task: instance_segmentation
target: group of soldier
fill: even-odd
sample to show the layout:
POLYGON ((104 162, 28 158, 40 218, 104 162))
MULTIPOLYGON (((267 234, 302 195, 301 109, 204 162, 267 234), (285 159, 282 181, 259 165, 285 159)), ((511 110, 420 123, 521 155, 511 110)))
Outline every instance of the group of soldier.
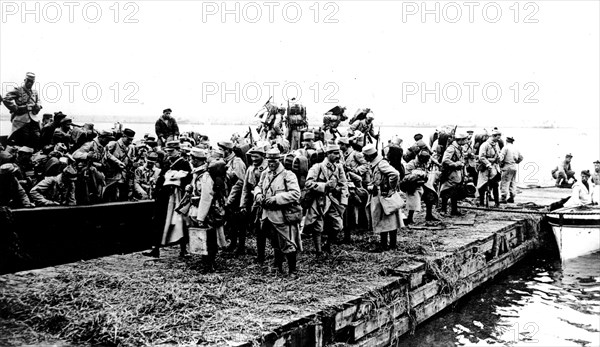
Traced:
POLYGON ((383 145, 374 130, 372 109, 359 109, 350 121, 347 131, 340 131, 339 124, 348 119, 343 106, 337 106, 324 114, 322 127, 309 129, 306 117, 306 108, 294 100, 286 106, 278 107, 268 102, 260 112, 259 138, 254 140, 251 131, 244 137, 237 135, 212 147, 208 136, 193 133, 181 134, 171 109, 165 109, 155 125, 156 138, 148 134, 134 143, 135 131, 118 127, 108 131, 96 131, 92 124, 74 128, 73 121, 59 111, 42 127, 35 117, 42 108, 32 87, 35 76, 28 72, 24 85, 6 96, 2 102, 10 110, 13 128, 8 147, 0 153, 0 205, 23 207, 86 204, 101 202, 154 199, 154 248, 145 255, 159 258, 161 246, 179 244, 181 257, 187 256, 191 230, 203 230, 206 242, 205 263, 209 271, 214 270, 217 251, 222 248, 238 255, 246 254, 246 235, 256 235, 256 262, 265 262, 266 240, 270 239, 274 254, 274 268, 281 273, 287 260, 290 275, 297 275, 297 253, 302 251, 302 235, 313 240, 316 258, 325 258, 339 242, 349 242, 359 232, 370 231, 379 235, 378 252, 397 248, 398 229, 414 223, 418 212, 425 206, 425 221, 430 222, 461 215, 458 204, 461 199, 478 196, 479 205, 488 207, 493 195, 494 207, 513 202, 516 194, 516 169, 523 158, 511 137, 503 138, 496 127, 490 134, 457 133, 456 127, 444 127, 436 130, 426 143, 422 134, 414 134, 415 142, 404 151, 401 138, 395 137, 383 145))

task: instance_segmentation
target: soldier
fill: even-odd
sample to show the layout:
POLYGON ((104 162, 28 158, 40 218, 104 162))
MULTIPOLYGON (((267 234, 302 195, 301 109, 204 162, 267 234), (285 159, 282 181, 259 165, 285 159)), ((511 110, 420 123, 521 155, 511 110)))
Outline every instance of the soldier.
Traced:
POLYGON ((369 144, 364 147, 362 151, 366 160, 369 164, 371 180, 367 189, 370 195, 370 204, 373 232, 380 235, 380 242, 379 251, 385 251, 389 249, 393 249, 397 248, 397 232, 399 228, 404 226, 400 211, 386 215, 381 204, 380 199, 385 196, 390 196, 395 192, 398 185, 399 174, 377 151, 375 145, 369 144), (389 248, 388 247, 388 233, 389 235, 389 248))
POLYGON ((77 171, 72 166, 68 166, 57 176, 47 177, 36 185, 31 191, 30 194, 32 199, 37 206, 73 206, 77 204, 75 194, 75 181, 77 177, 77 171))
POLYGON ((146 256, 155 257, 161 256, 159 250, 161 245, 180 244, 180 257, 184 257, 187 253, 186 249, 187 245, 187 231, 186 226, 182 218, 175 210, 176 205, 181 201, 183 190, 191 181, 191 168, 190 163, 186 161, 181 157, 180 150, 180 142, 175 140, 167 142, 165 149, 167 157, 163 164, 160 175, 157 181, 156 188, 157 192, 154 212, 155 244, 152 251, 141 253, 146 256))
POLYGON ((322 148, 322 142, 315 142, 315 133, 306 131, 302 135, 303 143, 303 147, 295 152, 307 158, 310 158, 311 154, 318 150, 322 148))
POLYGON ((410 182, 410 187, 406 189, 407 197, 407 201, 408 217, 404 223, 407 225, 414 223, 414 215, 415 211, 421 211, 421 205, 423 199, 425 201, 426 209, 426 221, 440 221, 432 215, 433 206, 437 201, 437 195, 430 178, 432 174, 431 169, 433 164, 431 161, 431 156, 428 151, 422 150, 417 157, 409 162, 406 166, 406 173, 405 182, 410 182), (428 196, 424 196, 427 192, 428 196))
POLYGON ((501 136, 501 132, 493 129, 492 134, 485 143, 483 143, 479 149, 480 170, 477 187, 479 191, 479 202, 480 206, 483 206, 488 189, 492 188, 495 202, 495 207, 499 207, 500 205, 499 189, 498 184, 501 178, 499 163, 500 157, 500 150, 498 142, 501 136))
POLYGON ((11 115, 12 128, 11 133, 8 139, 8 143, 18 146, 27 146, 36 149, 41 148, 40 141, 40 124, 37 115, 42 108, 37 90, 33 89, 35 81, 35 73, 27 72, 23 85, 6 94, 2 100, 3 104, 7 107, 11 115))
POLYGON ((51 143, 53 144, 64 143, 69 150, 72 144, 71 141, 71 137, 72 119, 65 116, 60 122, 59 127, 55 129, 53 134, 51 143))
POLYGON ((365 215, 366 210, 363 208, 366 201, 362 201, 367 197, 361 192, 366 192, 364 189, 369 180, 368 174, 369 170, 368 165, 362 153, 354 150, 351 146, 347 137, 339 137, 338 142, 343 158, 342 162, 349 183, 349 192, 348 207, 345 212, 344 242, 351 243, 351 237, 352 229, 357 230, 359 226, 360 217, 365 215))
POLYGON ((206 266, 208 272, 215 272, 215 259, 220 245, 219 240, 223 232, 225 200, 227 195, 224 177, 227 169, 224 161, 220 159, 211 161, 208 165, 207 170, 200 177, 200 196, 199 205, 195 220, 197 221, 199 228, 207 228, 207 249, 206 266))
POLYGON ((287 257, 290 275, 295 277, 297 272, 296 255, 302 248, 299 230, 299 221, 290 221, 285 218, 283 208, 293 204, 299 203, 301 193, 295 174, 285 169, 280 160, 281 156, 278 149, 270 149, 266 154, 268 165, 268 170, 263 172, 259 182, 254 191, 255 203, 263 208, 261 219, 261 227, 263 234, 272 235, 271 240, 275 256, 274 266, 281 274, 284 257, 287 257))
POLYGON ((297 103, 294 97, 288 104, 286 121, 287 125, 287 134, 286 138, 290 145, 290 149, 293 151, 301 147, 301 139, 300 137, 302 129, 305 129, 308 125, 306 113, 306 107, 298 102, 297 103))
POLYGON ((168 141, 176 140, 179 135, 179 128, 176 120, 171 116, 172 110, 168 108, 163 111, 163 115, 156 121, 155 126, 155 131, 157 136, 158 146, 164 147, 168 141))
POLYGON ((454 137, 454 141, 448 146, 442 158, 442 173, 440 179, 441 183, 440 192, 442 204, 441 207, 441 212, 446 214, 448 198, 451 200, 451 215, 456 216, 460 216, 461 214, 458 210, 457 203, 460 192, 456 191, 465 179, 464 163, 465 157, 463 151, 463 147, 468 140, 467 134, 459 134, 454 137))
POLYGON ((12 163, 8 163, 0 165, 0 206, 8 206, 9 208, 34 207, 36 206, 31 203, 27 194, 15 176, 15 173, 17 169, 12 163))
POLYGON ((362 133, 365 139, 364 144, 373 143, 373 139, 378 139, 379 135, 374 133, 374 123, 373 125, 374 116, 372 112, 369 112, 366 116, 366 118, 357 122, 355 122, 350 126, 350 130, 354 132, 354 131, 358 131, 362 133))
POLYGON ((26 191, 28 191, 37 183, 35 178, 34 165, 32 161, 32 158, 34 151, 31 147, 23 146, 18 148, 15 158, 15 162, 14 164, 18 170, 14 173, 19 181, 19 182, 26 191))
POLYGON ((130 129, 124 129, 122 137, 116 141, 111 141, 106 147, 106 162, 108 167, 107 180, 107 185, 104 198, 108 201, 127 201, 129 196, 129 187, 130 171, 133 166, 134 155, 135 147, 131 144, 135 135, 134 131, 130 129))
POLYGON ((144 200, 152 199, 156 182, 161 171, 156 167, 156 163, 158 160, 158 154, 152 152, 145 158, 145 164, 136 168, 134 176, 134 190, 133 195, 135 199, 144 200))
POLYGON ((345 172, 343 166, 339 163, 341 155, 339 145, 328 144, 326 148, 326 158, 320 163, 315 164, 311 167, 307 176, 305 187, 310 191, 314 198, 310 207, 306 213, 305 228, 310 228, 314 243, 317 257, 322 257, 322 250, 326 252, 331 252, 331 244, 337 243, 337 234, 342 231, 344 227, 342 218, 346 207, 348 203, 348 186, 345 172), (324 229, 326 232, 326 241, 321 249, 322 236, 324 229))
POLYGON ((41 131, 40 140, 42 146, 46 145, 51 144, 54 132, 60 125, 61 120, 67 117, 66 115, 59 111, 54 113, 53 120, 52 122, 42 127, 41 131))
POLYGON ((245 235, 241 236, 245 231, 246 222, 239 213, 240 198, 241 196, 246 169, 244 161, 234 153, 234 145, 230 142, 218 142, 218 146, 223 152, 227 171, 225 179, 227 195, 225 204, 227 213, 227 228, 230 234, 230 243, 226 251, 234 251, 238 245, 238 241, 240 241, 240 248, 238 254, 245 254, 245 244, 241 244, 242 239, 245 243, 245 235))
POLYGON ((113 133, 105 130, 103 130, 92 140, 84 144, 77 150, 73 153, 73 157, 77 164, 80 173, 79 178, 76 184, 77 198, 79 204, 95 203, 101 201, 106 178, 104 174, 105 154, 105 148, 114 138, 113 133))
POLYGON ((523 157, 520 152, 513 145, 514 141, 514 137, 506 137, 506 144, 501 150, 499 159, 502 172, 501 185, 501 203, 514 203, 514 199, 516 195, 516 177, 518 165, 523 159, 523 157))
POLYGON ((413 159, 423 150, 427 150, 430 154, 434 154, 433 153, 429 147, 422 139, 423 139, 423 135, 419 133, 418 133, 413 136, 415 143, 409 147, 404 155, 404 159, 407 163, 411 161, 413 159))
POLYGON ((336 106, 323 115, 323 126, 322 128, 325 133, 326 139, 334 140, 341 135, 338 129, 340 123, 348 119, 349 118, 345 115, 346 107, 336 106))
MULTIPOLYGON (((259 181, 262 174, 267 168, 267 162, 265 158, 266 153, 264 147, 254 147, 249 152, 252 162, 245 174, 240 202, 240 213, 249 217, 245 219, 250 221, 249 228, 255 232, 257 243, 257 263, 262 264, 265 259, 265 252, 267 235, 263 233, 260 227, 260 223, 262 212, 262 207, 253 203, 254 199, 253 192, 259 181)), ((245 239, 240 241, 240 244, 244 244, 245 239)))

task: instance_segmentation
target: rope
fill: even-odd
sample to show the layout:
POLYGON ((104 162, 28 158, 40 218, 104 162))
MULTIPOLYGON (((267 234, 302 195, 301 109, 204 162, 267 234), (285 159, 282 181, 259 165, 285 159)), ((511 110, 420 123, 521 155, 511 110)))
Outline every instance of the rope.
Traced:
POLYGON ((495 208, 490 208, 470 206, 462 205, 458 205, 461 209, 474 210, 488 211, 497 212, 507 213, 526 214, 548 215, 548 214, 571 215, 596 215, 600 214, 598 211, 594 212, 590 211, 591 212, 560 212, 560 213, 548 211, 540 211, 524 209, 518 210, 505 209, 495 208))

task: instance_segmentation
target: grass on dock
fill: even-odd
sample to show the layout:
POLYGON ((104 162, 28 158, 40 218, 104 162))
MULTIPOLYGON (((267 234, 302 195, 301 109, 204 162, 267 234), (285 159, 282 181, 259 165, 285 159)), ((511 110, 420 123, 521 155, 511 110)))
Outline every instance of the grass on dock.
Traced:
MULTIPOLYGON (((269 258, 266 265, 253 264, 254 256, 248 255, 237 258, 225 252, 218 256, 219 270, 215 273, 205 273, 199 255, 182 260, 177 257, 178 249, 170 248, 164 249, 159 260, 150 259, 137 254, 108 257, 0 277, 0 331, 0 345, 16 345, 65 341, 69 343, 132 346, 167 344, 205 344, 216 345, 260 339, 262 335, 290 321, 341 303, 389 282, 391 278, 382 274, 387 269, 396 267, 409 260, 428 260, 447 249, 454 247, 453 243, 470 233, 469 228, 449 226, 437 229, 403 230, 398 237, 399 248, 393 252, 375 253, 370 251, 378 242, 377 235, 368 234, 356 235, 354 245, 337 245, 328 260, 316 262, 310 238, 304 240, 305 250, 299 257, 300 277, 296 279, 273 274, 269 258)), ((482 223, 496 214, 477 217, 482 223)), ((442 278, 447 270, 438 270, 438 278, 442 278)), ((451 278, 447 278, 448 287, 454 285, 451 278)), ((252 239, 248 247, 253 250, 254 244, 252 239)))

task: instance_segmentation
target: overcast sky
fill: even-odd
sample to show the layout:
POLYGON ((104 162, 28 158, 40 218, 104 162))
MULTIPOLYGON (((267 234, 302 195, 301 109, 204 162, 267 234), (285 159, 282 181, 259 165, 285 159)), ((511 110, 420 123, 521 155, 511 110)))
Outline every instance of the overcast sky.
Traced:
POLYGON ((226 2, 229 13, 224 17, 221 2, 180 1, 84 2, 27 2, 24 9, 21 1, 1 1, 0 42, 0 79, 3 95, 12 83, 21 83, 27 71, 36 72, 45 112, 61 111, 73 115, 128 115, 157 117, 165 107, 173 108, 175 117, 195 119, 208 118, 233 119, 252 114, 269 98, 271 84, 276 103, 285 101, 283 86, 288 85, 287 96, 296 96, 298 88, 313 120, 338 103, 348 106, 352 114, 357 107, 372 107, 379 122, 403 120, 438 123, 473 122, 507 125, 529 120, 533 122, 556 121, 560 125, 576 123, 599 128, 599 34, 599 1, 546 1, 524 2, 427 2, 429 12, 424 18, 420 2, 383 1, 291 2, 226 2), (423 87, 432 91, 423 96, 423 87))

